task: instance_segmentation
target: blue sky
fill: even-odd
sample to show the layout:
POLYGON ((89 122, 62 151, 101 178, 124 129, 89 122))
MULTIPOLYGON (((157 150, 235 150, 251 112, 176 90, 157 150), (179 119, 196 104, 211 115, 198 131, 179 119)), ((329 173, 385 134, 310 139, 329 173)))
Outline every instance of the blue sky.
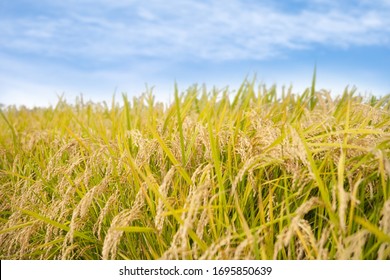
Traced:
POLYGON ((318 86, 338 94, 347 86, 356 86, 359 92, 380 95, 390 94, 390 0, 282 0, 278 1, 262 0, 201 1, 189 0, 174 1, 102 0, 35 0, 0 0, 0 103, 33 106, 55 105, 59 95, 63 94, 69 102, 82 93, 85 99, 96 101, 110 100, 115 92, 118 99, 122 92, 138 96, 149 86, 160 101, 172 99, 173 87, 176 80, 181 91, 195 83, 220 87, 229 86, 232 90, 236 89, 246 76, 252 77, 256 74, 258 82, 268 85, 291 86, 298 92, 310 85, 314 65, 317 65, 318 86))

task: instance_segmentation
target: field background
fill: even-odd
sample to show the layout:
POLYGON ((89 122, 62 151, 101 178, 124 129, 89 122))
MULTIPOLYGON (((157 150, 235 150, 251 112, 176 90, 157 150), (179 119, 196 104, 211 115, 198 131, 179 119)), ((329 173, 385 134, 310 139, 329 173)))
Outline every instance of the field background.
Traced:
POLYGON ((113 99, 112 104, 85 102, 80 98, 72 105, 61 99, 55 107, 30 109, 12 107, 2 108, 0 120, 0 259, 390 259, 390 95, 380 98, 359 96, 348 90, 334 99, 327 91, 315 91, 315 85, 297 96, 288 88, 277 94, 276 88, 257 87, 247 80, 232 97, 228 89, 220 90, 194 86, 180 95, 176 88, 172 105, 156 102, 151 92, 130 100, 124 94, 122 107, 113 99))

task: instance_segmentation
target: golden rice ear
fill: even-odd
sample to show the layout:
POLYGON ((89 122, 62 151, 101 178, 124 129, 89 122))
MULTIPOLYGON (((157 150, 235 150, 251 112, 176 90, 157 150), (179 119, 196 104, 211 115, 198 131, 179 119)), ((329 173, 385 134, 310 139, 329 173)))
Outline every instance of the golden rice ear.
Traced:
POLYGON ((171 245, 162 255, 160 259, 193 259, 193 254, 198 257, 198 248, 204 246, 204 244, 199 244, 203 238, 196 233, 203 234, 203 231, 199 230, 199 226, 204 227, 206 220, 202 218, 203 210, 199 218, 199 213, 202 206, 206 209, 211 189, 210 170, 213 166, 209 165, 205 166, 200 166, 194 173, 191 180, 198 183, 191 186, 183 208, 183 213, 181 217, 182 222, 172 240, 171 245), (188 247, 191 238, 195 238, 190 236, 195 234, 196 235, 193 248, 188 247), (198 226, 197 230, 194 232, 197 224, 198 226))
POLYGON ((355 97, 347 91, 341 98, 335 99, 327 92, 312 88, 299 95, 289 90, 280 98, 275 87, 259 87, 258 93, 251 81, 245 81, 231 100, 226 92, 194 87, 165 107, 155 103, 153 96, 146 94, 130 102, 124 95, 124 107, 95 103, 68 104, 62 100, 55 108, 32 110, 12 108, 2 111, 0 118, 0 258, 5 259, 141 259, 360 259, 390 259, 389 193, 390 163, 389 158, 390 96, 364 101, 363 97, 355 97))
POLYGON ((341 240, 341 243, 337 251, 336 258, 342 260, 358 260, 362 259, 363 248, 370 233, 366 230, 361 230, 347 237, 343 240, 341 240))
POLYGON ((117 202, 118 202, 120 193, 119 190, 116 190, 108 199, 103 209, 102 209, 96 222, 94 225, 93 229, 94 233, 98 236, 99 240, 101 240, 101 231, 103 226, 103 222, 106 215, 107 215, 111 208, 113 208, 117 202))
MULTIPOLYGON (((226 251, 226 248, 229 248, 234 238, 231 232, 231 231, 228 230, 223 238, 220 239, 210 245, 203 253, 199 258, 199 260, 213 260, 220 259, 221 254, 221 250, 222 252, 226 251)), ((230 257, 223 256, 222 260, 232 258, 230 257)))
POLYGON ((65 238, 64 244, 73 243, 74 231, 79 229, 84 223, 87 218, 88 210, 92 203, 95 198, 104 192, 108 188, 109 184, 109 177, 106 177, 102 182, 89 190, 84 196, 79 203, 75 208, 73 212, 72 217, 70 224, 70 229, 65 238))
MULTIPOLYGON (((381 231, 389 236, 390 236, 390 199, 388 199, 385 203, 381 213, 382 219, 381 217, 380 223, 380 227, 381 231)), ((383 260, 390 259, 390 243, 386 242, 384 242, 380 247, 378 253, 378 259, 383 260)))
POLYGON ((161 197, 158 197, 156 216, 154 219, 155 223, 155 226, 158 232, 161 233, 163 228, 165 218, 164 213, 165 208, 164 205, 163 199, 166 199, 169 191, 172 186, 172 179, 175 173, 175 167, 171 167, 171 168, 164 177, 163 181, 158 190, 161 197))
POLYGON ((148 188, 146 183, 143 183, 137 194, 131 209, 125 209, 115 217, 112 221, 104 240, 102 251, 102 259, 106 260, 111 259, 115 259, 116 257, 118 244, 124 232, 121 228, 128 226, 132 222, 138 219, 141 215, 142 211, 141 211, 145 204, 145 198, 144 193, 148 188))
MULTIPOLYGON (((284 247, 288 246, 290 242, 295 239, 292 237, 298 236, 302 238, 302 236, 307 239, 314 247, 316 243, 313 236, 311 228, 307 221, 303 219, 303 216, 315 207, 322 204, 321 200, 317 197, 314 197, 300 205, 300 207, 296 210, 294 218, 292 218, 291 223, 289 227, 285 227, 282 232, 278 235, 277 240, 275 244, 273 258, 276 259, 280 250, 284 247), (306 235, 301 235, 301 231, 303 229, 306 235)), ((297 242, 301 245, 303 241, 301 238, 301 242, 297 242)))

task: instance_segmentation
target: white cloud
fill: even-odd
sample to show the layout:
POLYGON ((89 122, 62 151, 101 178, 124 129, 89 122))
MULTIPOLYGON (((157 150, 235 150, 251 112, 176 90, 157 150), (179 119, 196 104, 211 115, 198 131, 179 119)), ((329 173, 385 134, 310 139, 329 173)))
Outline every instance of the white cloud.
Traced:
MULTIPOLYGON (((20 1, 27 6, 35 6, 36 13, 11 14, 6 12, 6 4, 0 10, 0 103, 32 104, 41 105, 57 102, 57 94, 65 93, 71 100, 81 92, 87 96, 92 93, 102 99, 106 96, 110 99, 116 87, 119 93, 123 91, 138 94, 144 90, 146 81, 151 86, 156 85, 156 95, 170 95, 175 78, 183 88, 193 82, 205 82, 224 86, 226 82, 238 84, 247 72, 252 70, 267 73, 265 81, 268 85, 280 80, 279 85, 294 82, 294 86, 300 88, 310 84, 310 74, 307 81, 302 79, 302 71, 293 76, 294 69, 286 69, 285 73, 278 68, 273 74, 267 69, 225 69, 216 67, 211 75, 207 68, 210 61, 216 65, 234 65, 235 61, 257 61, 288 56, 290 50, 304 50, 324 46, 336 49, 358 46, 390 46, 390 4, 388 0, 369 1, 365 0, 339 1, 309 0, 293 0, 289 2, 300 4, 292 10, 281 1, 232 0, 228 1, 212 0, 201 1, 189 0, 164 1, 152 0, 147 1, 133 0, 36 1, 16 0, 11 3, 20 1), (203 70, 183 69, 188 64, 191 68, 195 63, 204 65, 203 70), (179 71, 193 71, 186 76, 179 71), (204 70, 205 74, 198 74, 204 70)), ((336 74, 323 79, 334 88, 354 79, 342 79, 336 74)), ((305 69, 304 77, 313 70, 305 69)), ((359 76, 358 80, 364 80, 365 76, 359 76)))
POLYGON ((384 5, 389 1, 379 0, 384 4, 361 9, 340 5, 331 6, 319 3, 316 9, 311 5, 292 15, 285 10, 278 9, 267 2, 239 1, 205 1, 201 2, 192 0, 184 1, 115 1, 101 0, 99 1, 64 1, 47 4, 58 10, 59 6, 63 11, 58 18, 46 16, 19 18, 6 17, 0 20, 0 30, 5 30, 1 39, 1 45, 9 50, 26 52, 43 53, 59 56, 73 56, 91 60, 103 60, 142 56, 173 59, 204 59, 208 60, 261 59, 272 57, 290 49, 303 48, 310 48, 313 43, 328 46, 382 45, 389 43, 390 26, 389 9, 384 5))

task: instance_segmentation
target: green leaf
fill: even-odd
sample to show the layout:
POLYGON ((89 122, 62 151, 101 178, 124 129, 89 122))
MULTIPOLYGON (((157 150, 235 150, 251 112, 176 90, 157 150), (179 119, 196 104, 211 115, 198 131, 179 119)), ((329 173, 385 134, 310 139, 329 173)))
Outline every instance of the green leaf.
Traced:
MULTIPOLYGON (((50 219, 32 211, 22 209, 18 209, 23 213, 42 221, 53 226, 61 229, 65 231, 69 232, 70 228, 69 227, 58 222, 50 219)), ((96 242, 98 240, 93 239, 86 235, 82 233, 75 231, 74 232, 74 236, 82 238, 92 242, 96 242)))

